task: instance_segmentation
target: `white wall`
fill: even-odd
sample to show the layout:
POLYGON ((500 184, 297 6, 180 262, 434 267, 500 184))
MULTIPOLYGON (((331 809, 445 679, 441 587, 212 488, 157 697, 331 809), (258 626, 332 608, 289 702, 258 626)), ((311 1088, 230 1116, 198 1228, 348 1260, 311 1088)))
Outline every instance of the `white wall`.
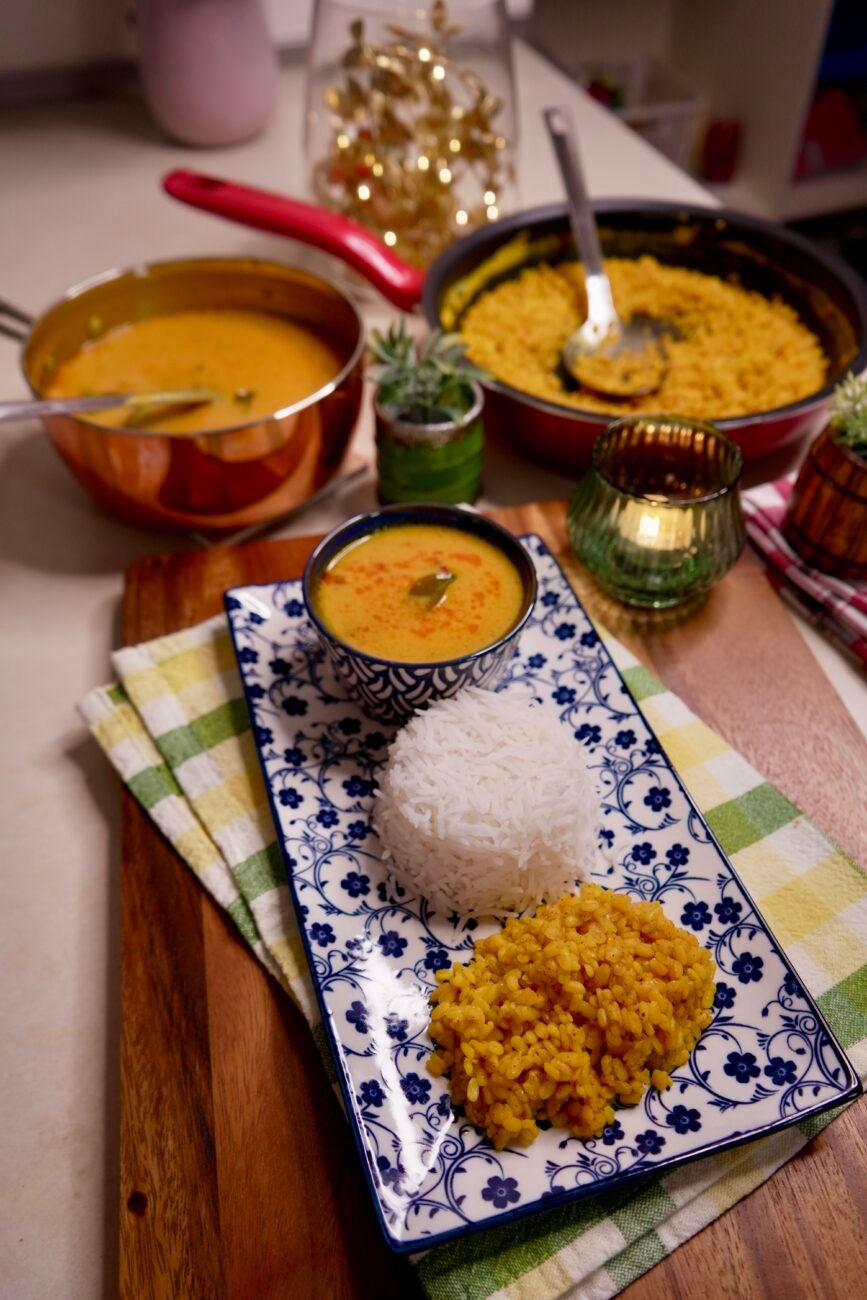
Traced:
MULTIPOLYGON (((73 67, 131 55, 135 48, 134 28, 136 0, 0 0, 0 74, 73 67)), ((276 44, 282 47, 302 46, 306 44, 315 0, 263 0, 276 44)), ((532 0, 507 0, 507 8, 514 17, 525 17, 532 7, 532 0)))
MULTIPOLYGON (((0 74, 72 67, 127 56, 134 50, 134 22, 135 0, 0 0, 0 74)), ((278 45, 302 45, 306 42, 314 0, 264 0, 271 28, 278 45)))
POLYGON ((530 25, 531 38, 539 48, 548 50, 564 70, 591 62, 649 56, 665 60, 670 44, 674 0, 536 0, 530 25))

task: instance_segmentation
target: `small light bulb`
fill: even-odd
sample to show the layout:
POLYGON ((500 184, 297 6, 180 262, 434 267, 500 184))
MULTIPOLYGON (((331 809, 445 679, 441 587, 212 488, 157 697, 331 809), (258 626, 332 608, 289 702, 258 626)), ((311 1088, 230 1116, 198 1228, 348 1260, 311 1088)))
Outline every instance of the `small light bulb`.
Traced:
POLYGON ((417 168, 422 171, 427 171, 430 165, 430 161, 428 157, 422 154, 417 161, 417 168))
POLYGON ((449 184, 452 179, 452 171, 447 167, 442 167, 439 172, 439 180, 444 184, 449 184))
POLYGON ((397 241, 397 236, 395 232, 390 230, 384 232, 383 238, 386 245, 393 248, 397 241))
POLYGON ((467 225, 468 220, 468 213, 464 210, 458 210, 455 215, 456 223, 461 226, 467 225))
POLYGON ((452 138, 449 142, 449 148, 451 152, 456 153, 460 152, 461 146, 460 140, 456 138, 452 138))
POLYGON ((484 201, 486 205, 494 205, 496 202, 496 196, 495 192, 491 190, 487 190, 484 194, 484 201))
POLYGON ((429 62, 431 58, 431 51, 426 47, 420 47, 418 53, 418 57, 421 62, 429 62))
POLYGON ((357 195, 360 201, 365 201, 370 198, 371 192, 370 188, 367 184, 361 183, 357 188, 357 195))
POLYGON ((489 205, 486 209, 487 218, 492 221, 497 220, 499 214, 497 206, 493 205, 489 205))
POLYGON ((445 77, 445 70, 444 66, 440 64, 435 64, 432 69, 432 75, 435 80, 443 80, 445 77))
POLYGON ((345 149, 349 147, 350 141, 349 137, 345 134, 339 134, 336 139, 337 146, 341 149, 345 149))
POLYGON ((384 169, 382 164, 378 162, 375 162, 372 167, 372 172, 373 176, 377 177, 381 177, 384 173, 384 169))

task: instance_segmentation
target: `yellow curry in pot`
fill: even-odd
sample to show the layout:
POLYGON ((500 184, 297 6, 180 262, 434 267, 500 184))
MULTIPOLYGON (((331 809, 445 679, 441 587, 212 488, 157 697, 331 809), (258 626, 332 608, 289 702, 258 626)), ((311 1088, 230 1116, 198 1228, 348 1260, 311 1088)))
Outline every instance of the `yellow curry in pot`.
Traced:
MULTIPOLYGON (((85 344, 59 364, 44 394, 53 398, 120 392, 145 393, 201 387, 213 391, 213 400, 195 408, 155 411, 147 423, 148 432, 198 433, 240 425, 269 415, 311 395, 336 377, 343 363, 338 351, 311 327, 266 311, 216 308, 173 312, 118 326, 85 344)), ((128 418, 121 408, 90 414, 87 419, 106 426, 123 427, 128 418)))

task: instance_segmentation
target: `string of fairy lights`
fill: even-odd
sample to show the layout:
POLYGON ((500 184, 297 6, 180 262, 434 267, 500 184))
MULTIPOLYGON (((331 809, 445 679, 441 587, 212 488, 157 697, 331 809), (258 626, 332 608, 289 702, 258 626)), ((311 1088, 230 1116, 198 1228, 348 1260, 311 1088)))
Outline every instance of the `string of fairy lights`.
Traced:
POLYGON ((513 179, 510 143, 496 124, 504 106, 477 74, 450 54, 450 45, 463 30, 463 24, 451 23, 445 0, 436 0, 427 14, 427 26, 414 31, 397 24, 386 25, 384 40, 368 40, 363 19, 355 19, 349 26, 350 42, 341 59, 342 79, 326 88, 323 99, 329 114, 329 137, 326 155, 313 164, 313 187, 317 200, 375 230, 387 245, 415 264, 426 265, 460 232, 499 217, 503 190, 513 179))

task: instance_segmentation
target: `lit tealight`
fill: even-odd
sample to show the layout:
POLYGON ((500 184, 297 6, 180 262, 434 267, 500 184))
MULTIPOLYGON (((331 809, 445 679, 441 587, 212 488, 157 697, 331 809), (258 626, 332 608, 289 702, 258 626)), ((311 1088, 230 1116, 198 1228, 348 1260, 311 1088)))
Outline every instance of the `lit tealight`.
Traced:
POLYGON ((467 224, 468 220, 468 213, 464 210, 457 210, 455 214, 455 220, 458 225, 463 226, 467 224))
POLYGON ((430 164, 430 159, 425 155, 420 155, 417 161, 417 168, 422 171, 428 171, 430 164))
POLYGON ((341 149, 345 149, 349 147, 350 143, 349 137, 345 134, 341 133, 336 138, 337 147, 341 149))
POLYGON ((492 221, 497 220, 499 214, 497 205, 489 205, 486 209, 487 218, 492 221))
POLYGON ((659 536, 660 530, 660 517, 657 515, 643 514, 640 518, 638 528, 638 537, 640 541, 649 541, 654 540, 659 536))
POLYGON ((366 201, 370 198, 371 192, 370 188, 367 184, 361 183, 357 188, 357 197, 362 201, 366 201))
POLYGON ((397 236, 395 232, 390 230, 384 231, 383 239, 386 245, 393 247, 397 242, 397 236))
POLYGON ((444 184, 449 184, 452 179, 452 171, 447 167, 442 167, 438 173, 440 181, 444 184))
POLYGON ((487 205, 492 205, 496 204, 496 196, 495 191, 489 190, 484 193, 484 203, 487 205))
POLYGON ((445 70, 444 66, 440 64, 435 64, 432 69, 432 75, 435 80, 443 80, 445 77, 445 70))

